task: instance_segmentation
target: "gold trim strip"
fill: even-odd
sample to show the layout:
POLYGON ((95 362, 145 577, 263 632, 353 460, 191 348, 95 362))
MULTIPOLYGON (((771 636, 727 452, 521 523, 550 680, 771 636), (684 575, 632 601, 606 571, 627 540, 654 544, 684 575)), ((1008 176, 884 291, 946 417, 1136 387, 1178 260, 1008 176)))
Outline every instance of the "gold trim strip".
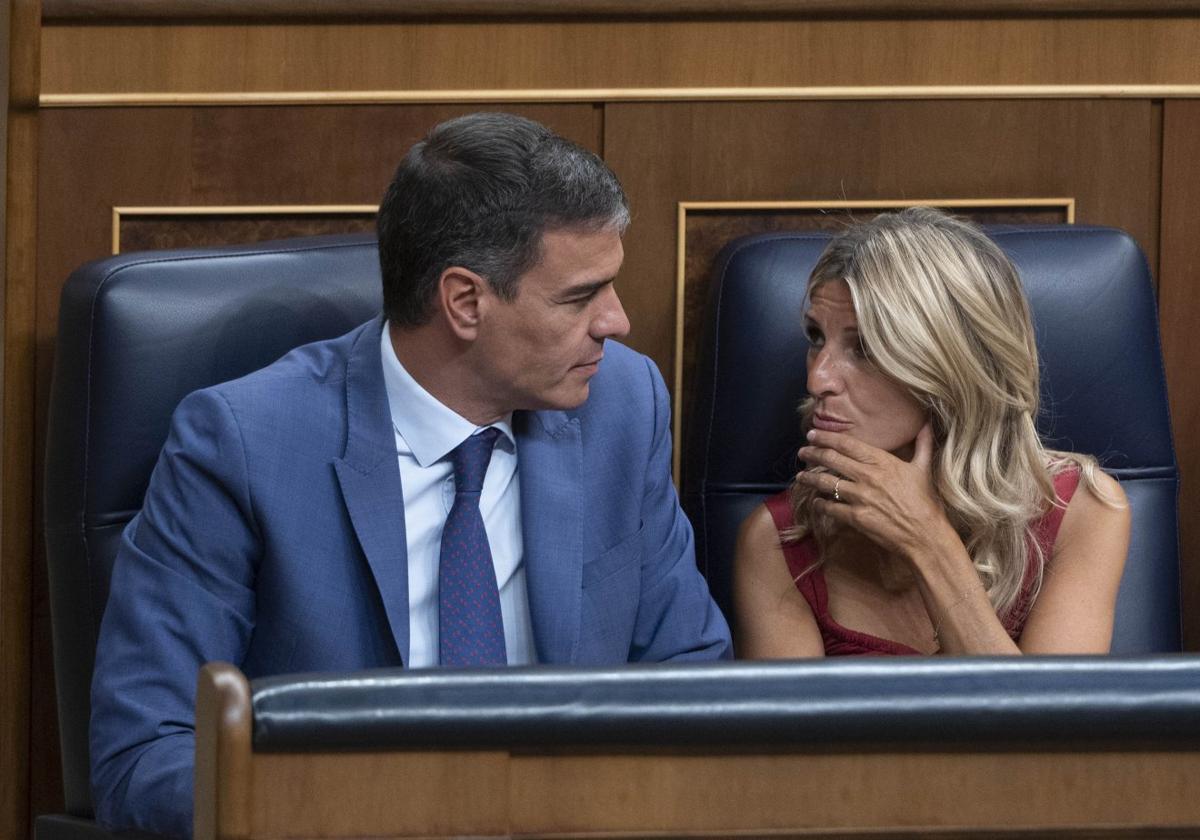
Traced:
POLYGON ((42 93, 38 103, 45 108, 159 106, 199 106, 360 104, 524 102, 584 102, 816 100, 1046 98, 1200 98, 1200 84, 1156 85, 1027 85, 756 87, 634 88, 430 90, 208 92, 42 93))
POLYGON ((1076 201, 1073 197, 1047 198, 1012 198, 918 199, 767 201, 680 201, 677 210, 677 252, 674 355, 673 366, 672 428, 673 440, 672 473, 675 484, 680 489, 682 449, 683 370, 686 236, 687 215, 689 211, 738 211, 825 209, 875 209, 884 210, 915 206, 933 206, 949 208, 1004 207, 1060 207, 1064 209, 1068 224, 1075 224, 1076 201))
POLYGON ((1073 213, 1075 199, 1067 197, 1051 197, 1053 198, 951 199, 850 200, 812 201, 680 201, 679 208, 686 211, 755 210, 846 209, 893 209, 917 206, 931 206, 965 208, 990 207, 1061 207, 1073 213))
POLYGON ((315 215, 326 214, 339 215, 372 214, 377 213, 378 205, 206 205, 202 206, 182 205, 167 206, 113 206, 112 211, 112 254, 120 254, 120 227, 123 216, 185 216, 274 215, 315 215))
MULTIPOLYGON (((694 205, 703 204, 719 205, 721 202, 679 202, 677 209, 677 255, 674 358, 673 362, 672 437, 672 474, 677 490, 682 491, 681 483, 683 380, 684 324, 685 320, 685 274, 687 213, 694 205)), ((753 205, 754 201, 743 204, 753 205)))

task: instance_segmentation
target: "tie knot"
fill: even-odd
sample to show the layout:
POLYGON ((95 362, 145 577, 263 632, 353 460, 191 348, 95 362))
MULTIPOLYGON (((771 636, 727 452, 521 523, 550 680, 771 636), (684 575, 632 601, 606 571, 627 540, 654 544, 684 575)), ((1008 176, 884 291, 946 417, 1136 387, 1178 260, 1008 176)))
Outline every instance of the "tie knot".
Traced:
POLYGON ((473 434, 452 451, 451 455, 453 466, 456 490, 456 495, 467 493, 480 493, 493 450, 500 433, 498 429, 490 427, 477 434, 473 434))

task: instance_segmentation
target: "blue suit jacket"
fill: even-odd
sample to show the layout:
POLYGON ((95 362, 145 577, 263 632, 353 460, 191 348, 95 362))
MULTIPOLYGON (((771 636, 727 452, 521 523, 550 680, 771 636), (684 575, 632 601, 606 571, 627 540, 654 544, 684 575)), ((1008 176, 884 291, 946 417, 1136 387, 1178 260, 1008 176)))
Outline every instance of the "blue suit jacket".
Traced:
MULTIPOLYGON (((250 376, 194 393, 180 404, 139 514, 125 530, 100 635, 92 691, 91 756, 96 813, 103 823, 185 835, 191 832, 195 684, 199 667, 214 659, 237 663, 250 678, 287 672, 350 670, 402 665, 408 653, 409 637, 405 525, 398 461, 379 355, 381 320, 377 319, 340 338, 302 347, 250 376)), ((610 341, 586 403, 575 411, 518 412, 515 416, 528 595, 538 659, 546 663, 602 664, 725 657, 730 652, 729 631, 694 563, 692 528, 680 510, 670 476, 669 408, 662 379, 651 360, 610 341)))

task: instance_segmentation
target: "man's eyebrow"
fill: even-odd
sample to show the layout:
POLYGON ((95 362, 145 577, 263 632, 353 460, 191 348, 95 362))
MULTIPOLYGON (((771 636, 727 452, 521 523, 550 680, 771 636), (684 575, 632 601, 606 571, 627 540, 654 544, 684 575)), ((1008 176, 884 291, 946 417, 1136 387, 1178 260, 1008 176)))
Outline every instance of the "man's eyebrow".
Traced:
POLYGON ((604 287, 613 283, 616 279, 615 276, 601 280, 577 284, 569 287, 560 292, 560 297, 565 299, 589 295, 598 291, 604 287))

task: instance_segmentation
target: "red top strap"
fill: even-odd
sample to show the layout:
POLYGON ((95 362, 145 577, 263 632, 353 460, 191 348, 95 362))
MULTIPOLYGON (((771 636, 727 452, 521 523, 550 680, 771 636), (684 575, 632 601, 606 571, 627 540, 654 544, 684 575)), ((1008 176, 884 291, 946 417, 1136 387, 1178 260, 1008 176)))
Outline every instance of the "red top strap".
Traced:
MULTIPOLYGON (((828 610, 828 594, 823 568, 819 566, 804 574, 818 559, 816 542, 811 535, 798 542, 782 544, 784 557, 797 588, 811 608, 822 636, 827 656, 854 655, 920 655, 920 651, 898 642, 847 628, 833 620, 828 610)), ((1048 563, 1066 508, 1077 489, 1080 473, 1078 467, 1072 467, 1054 476, 1054 487, 1061 504, 1054 506, 1033 524, 1033 533, 1048 563)), ((1029 611, 1036 574, 1031 564, 1027 571, 1021 596, 1005 628, 1014 640, 1019 638, 1029 611)), ((780 534, 792 526, 792 513, 788 490, 783 491, 764 501, 780 534)))

